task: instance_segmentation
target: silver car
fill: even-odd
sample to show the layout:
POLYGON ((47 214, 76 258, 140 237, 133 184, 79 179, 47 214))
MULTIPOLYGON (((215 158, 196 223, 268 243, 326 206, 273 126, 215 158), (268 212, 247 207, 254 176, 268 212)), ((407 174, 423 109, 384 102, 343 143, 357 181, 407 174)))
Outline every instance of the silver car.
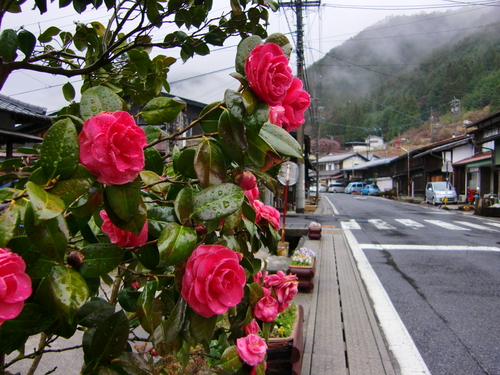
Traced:
POLYGON ((447 203, 457 203, 457 194, 455 189, 449 182, 443 181, 439 181, 437 182, 431 182, 427 183, 425 194, 426 203, 432 203, 433 205, 447 203))

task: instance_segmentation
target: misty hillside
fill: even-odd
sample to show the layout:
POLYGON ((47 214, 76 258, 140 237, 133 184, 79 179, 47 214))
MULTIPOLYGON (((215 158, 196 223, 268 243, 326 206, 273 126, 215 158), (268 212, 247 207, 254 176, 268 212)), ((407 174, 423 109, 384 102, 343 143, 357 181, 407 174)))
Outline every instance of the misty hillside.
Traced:
MULTIPOLYGON (((368 28, 329 52, 320 60, 307 69, 307 77, 310 91, 316 93, 317 115, 324 119, 321 124, 321 137, 333 137, 340 141, 363 140, 366 135, 373 134, 381 135, 390 140, 409 129, 420 126, 423 122, 456 121, 466 112, 480 110, 487 106, 493 111, 500 111, 500 8, 496 7, 466 8, 454 11, 391 17, 368 28)), ((317 131, 311 126, 305 132, 315 136, 317 131)))

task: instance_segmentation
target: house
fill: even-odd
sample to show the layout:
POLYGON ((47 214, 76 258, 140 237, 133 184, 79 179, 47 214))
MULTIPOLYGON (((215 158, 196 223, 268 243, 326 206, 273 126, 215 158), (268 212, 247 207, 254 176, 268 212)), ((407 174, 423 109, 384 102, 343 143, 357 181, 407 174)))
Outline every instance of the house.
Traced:
POLYGON ((388 167, 396 157, 388 157, 386 158, 377 158, 351 167, 347 170, 343 170, 344 173, 349 173, 350 171, 353 175, 353 180, 360 180, 377 184, 382 191, 391 190, 393 187, 392 171, 390 167, 388 167))
POLYGON ((330 154, 318 159, 316 165, 316 169, 318 172, 320 180, 327 185, 339 180, 349 180, 352 173, 347 172, 354 166, 368 161, 369 159, 357 153, 340 153, 338 154, 330 154))
POLYGON ((364 142, 355 141, 351 142, 346 142, 346 146, 350 146, 353 152, 363 153, 372 151, 377 150, 386 150, 386 144, 383 138, 379 136, 371 135, 365 138, 364 142))

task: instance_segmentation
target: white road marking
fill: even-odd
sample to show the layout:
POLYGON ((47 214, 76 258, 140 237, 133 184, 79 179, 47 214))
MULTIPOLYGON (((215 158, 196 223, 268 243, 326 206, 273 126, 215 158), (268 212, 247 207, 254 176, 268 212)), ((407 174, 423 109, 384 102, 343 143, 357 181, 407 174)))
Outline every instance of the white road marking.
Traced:
POLYGON ((493 228, 490 228, 486 226, 478 224, 462 221, 453 221, 456 223, 467 226, 477 229, 489 231, 498 232, 498 230, 493 228))
POLYGON ((350 230, 360 230, 361 228, 357 222, 353 219, 352 219, 348 221, 341 221, 341 225, 343 229, 350 230))
POLYGON ((436 245, 425 245, 391 244, 359 244, 359 247, 364 250, 411 250, 434 251, 481 251, 500 252, 500 247, 490 246, 464 246, 442 245, 444 246, 436 245))
POLYGON ((500 227, 500 222, 485 222, 485 224, 497 227, 500 227))
POLYGON ((383 286, 352 233, 348 230, 344 230, 345 235, 358 266, 359 271, 372 301, 379 321, 384 333, 391 351, 395 357, 400 367, 400 373, 403 375, 417 374, 430 375, 430 372, 425 363, 408 331, 396 310, 383 286))
POLYGON ((470 231, 470 229, 461 227, 456 225, 439 220, 424 220, 424 221, 441 227, 449 230, 453 230, 470 231))
POLYGON ((377 228, 383 230, 393 230, 397 229, 393 226, 385 222, 380 219, 371 219, 367 221, 369 222, 375 226, 377 228))
POLYGON ((395 219, 395 221, 397 221, 406 226, 409 227, 416 229, 421 228, 425 228, 425 225, 422 224, 410 219, 395 219))
POLYGON ((332 202, 332 201, 327 198, 328 203, 330 204, 334 213, 334 215, 339 215, 339 213, 335 206, 332 202))

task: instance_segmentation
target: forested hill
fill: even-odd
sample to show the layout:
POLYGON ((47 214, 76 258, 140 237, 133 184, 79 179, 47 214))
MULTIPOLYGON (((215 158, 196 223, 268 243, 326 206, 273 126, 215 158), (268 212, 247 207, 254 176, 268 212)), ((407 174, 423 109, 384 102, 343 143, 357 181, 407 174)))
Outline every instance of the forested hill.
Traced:
MULTIPOLYGON (((489 105, 491 112, 500 110, 500 7, 463 8, 453 11, 391 17, 368 28, 329 52, 320 60, 307 69, 307 77, 310 91, 317 94, 315 104, 323 109, 316 113, 323 118, 321 125, 321 136, 334 136, 344 141, 363 140, 366 135, 372 134, 383 135, 388 141, 408 129, 422 125, 423 121, 450 121, 469 111, 479 110, 489 105), (459 102, 453 99, 459 99, 460 107, 452 112, 452 100, 456 106, 459 102)), ((308 134, 316 135, 316 129, 309 128, 308 134)))

